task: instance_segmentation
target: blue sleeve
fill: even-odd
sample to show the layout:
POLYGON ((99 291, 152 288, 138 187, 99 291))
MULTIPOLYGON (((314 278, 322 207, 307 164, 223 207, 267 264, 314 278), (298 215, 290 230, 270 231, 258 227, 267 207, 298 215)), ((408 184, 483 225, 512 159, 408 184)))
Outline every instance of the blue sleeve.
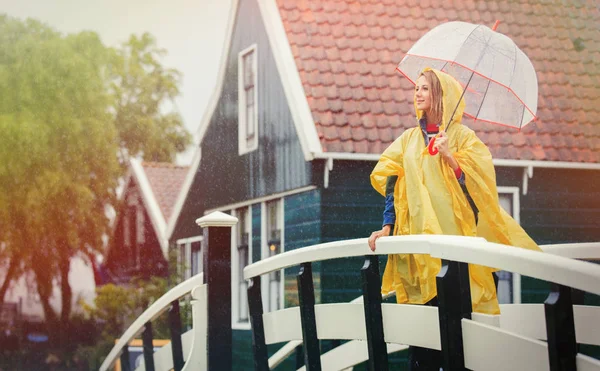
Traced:
POLYGON ((389 224, 393 226, 395 224, 396 214, 395 216, 394 201, 394 197, 393 193, 391 194, 387 194, 386 196, 385 203, 385 207, 383 215, 383 224, 384 226, 389 224))
POLYGON ((461 176, 457 179, 459 183, 459 184, 464 185, 465 185, 465 176, 464 172, 461 172, 461 176))
POLYGON ((383 214, 383 225, 390 225, 394 226, 395 224, 396 218, 394 204, 394 191, 396 182, 398 178, 397 176, 388 176, 386 186, 386 191, 385 208, 383 214))

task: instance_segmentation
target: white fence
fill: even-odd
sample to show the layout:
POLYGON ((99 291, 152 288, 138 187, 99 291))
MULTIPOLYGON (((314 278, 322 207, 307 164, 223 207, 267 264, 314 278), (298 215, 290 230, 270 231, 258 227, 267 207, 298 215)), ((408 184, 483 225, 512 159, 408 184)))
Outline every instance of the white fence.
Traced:
MULTIPOLYGON (((176 286, 156 301, 136 319, 124 333, 108 355, 101 366, 99 371, 107 371, 112 367, 123 351, 134 338, 144 331, 146 325, 171 308, 172 303, 179 300, 185 296, 191 294, 192 303, 193 329, 182 335, 183 354, 185 361, 184 370, 206 370, 206 352, 191 351, 198 349, 206 349, 206 332, 207 312, 206 289, 207 285, 203 283, 203 274, 201 273, 176 286)), ((171 343, 154 353, 154 370, 169 371, 174 368, 171 343)), ((145 370, 144 362, 135 370, 145 370)), ((125 365, 121 361, 123 370, 125 365)))
MULTIPOLYGON (((412 253, 427 254, 447 261, 485 265, 600 295, 600 265, 573 259, 600 260, 600 243, 543 246, 545 254, 492 243, 480 238, 449 236, 398 236, 380 238, 375 253, 369 251, 366 238, 315 245, 283 253, 247 266, 244 271, 244 278, 252 282, 250 290, 255 289, 260 276, 286 268, 336 258, 412 253)), ((474 370, 551 370, 553 350, 549 349, 547 322, 547 315, 543 304, 501 304, 501 315, 494 316, 475 313, 460 320, 464 367, 474 370)), ((182 336, 182 350, 185 360, 184 370, 208 370, 207 357, 208 340, 207 296, 208 288, 201 273, 175 287, 148 308, 126 331, 102 364, 101 371, 109 370, 132 339, 144 331, 146 325, 171 307, 172 303, 190 293, 193 300, 193 329, 182 336)), ((373 356, 369 350, 370 338, 365 304, 361 297, 350 303, 313 304, 315 335, 318 340, 331 339, 350 341, 326 353, 318 355, 320 369, 337 370, 349 369, 373 356)), ((403 350, 412 345, 443 350, 443 338, 440 328, 440 308, 423 306, 379 303, 385 354, 403 350)), ((304 335, 306 319, 300 306, 266 313, 251 313, 255 343, 262 338, 263 345, 289 342, 269 359, 258 359, 255 346, 255 369, 274 368, 295 351, 296 347, 306 341, 304 335)), ((578 344, 600 345, 600 308, 573 304, 573 324, 578 344)), ((166 371, 174 368, 171 345, 167 345, 153 354, 153 369, 166 371)), ((600 370, 600 362, 578 353, 575 358, 576 370, 600 370)), ((144 363, 137 370, 148 369, 144 363)))
MULTIPOLYGON (((369 252, 366 239, 349 240, 317 245, 284 253, 248 266, 244 272, 245 279, 250 279, 289 267, 335 258, 404 253, 423 253, 446 260, 489 266, 574 288, 595 294, 600 294, 600 266, 571 258, 595 260, 600 258, 600 243, 544 246, 545 254, 492 243, 480 238, 445 236, 398 236, 381 238, 378 242, 376 253, 369 252)), ((550 366, 546 332, 546 321, 543 305, 514 304, 501 306, 502 315, 494 316, 472 313, 472 319, 462 319, 464 366, 474 370, 549 370, 550 366)), ((321 369, 339 370, 351 367, 368 359, 364 305, 354 303, 314 304, 316 333, 318 339, 338 339, 353 340, 321 356, 321 369)), ((384 337, 388 352, 402 350, 409 344, 441 350, 438 308, 412 305, 381 304, 384 337)), ((265 344, 290 342, 268 361, 270 368, 277 365, 303 341, 301 313, 299 306, 262 314, 265 344)), ((576 305, 574 309, 574 322, 577 343, 600 345, 600 308, 576 305)), ((579 353, 576 357, 577 369, 600 370, 600 362, 579 353)))

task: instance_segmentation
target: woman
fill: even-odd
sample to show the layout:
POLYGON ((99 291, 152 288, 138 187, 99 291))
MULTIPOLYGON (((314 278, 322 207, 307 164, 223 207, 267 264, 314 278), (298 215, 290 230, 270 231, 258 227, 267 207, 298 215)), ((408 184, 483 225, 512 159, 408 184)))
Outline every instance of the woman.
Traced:
MULTIPOLYGON (((499 206, 494 169, 490 152, 472 130, 461 124, 465 103, 461 96, 462 88, 456 80, 447 74, 427 67, 416 80, 414 102, 418 125, 406 131, 385 150, 371 175, 371 182, 374 188, 387 199, 382 230, 373 232, 369 238, 369 246, 374 251, 378 237, 390 235, 429 234, 440 234, 484 237, 489 241, 536 250, 541 250, 515 221, 499 206), (432 137, 436 137, 432 148, 439 151, 439 155, 430 155, 428 147, 432 137)), ((441 267, 440 259, 421 254, 398 254, 389 256, 382 281, 382 293, 396 291, 397 303, 436 304, 436 277, 441 267)), ((471 264, 469 268, 473 311, 489 314, 499 314, 499 307, 491 268, 471 264)), ((439 352, 413 348, 411 356, 411 369, 439 369, 439 352), (422 363, 428 363, 433 366, 427 367, 422 363)))

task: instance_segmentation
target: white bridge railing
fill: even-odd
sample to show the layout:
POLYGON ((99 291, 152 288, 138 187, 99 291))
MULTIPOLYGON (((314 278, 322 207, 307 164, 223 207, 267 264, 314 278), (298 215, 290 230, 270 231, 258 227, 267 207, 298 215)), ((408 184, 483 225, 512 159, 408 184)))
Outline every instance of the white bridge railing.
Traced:
MULTIPOLYGON (((402 253, 421 253, 440 258, 449 263, 443 270, 450 271, 453 262, 469 263, 489 266, 558 284, 563 289, 553 293, 545 305, 525 304, 502 305, 500 316, 490 316, 471 312, 469 298, 467 314, 464 310, 458 323, 463 367, 475 370, 554 370, 556 363, 564 362, 564 357, 572 357, 573 367, 566 369, 600 370, 600 362, 581 354, 566 355, 556 350, 564 348, 561 332, 552 333, 557 324, 552 314, 553 309, 575 311, 571 316, 574 350, 576 343, 600 345, 600 308, 572 304, 570 300, 570 287, 600 296, 600 266, 571 258, 595 260, 600 258, 600 244, 549 245, 543 248, 547 254, 491 243, 479 238, 448 236, 399 236, 380 238, 375 254, 368 249, 366 239, 349 240, 317 245, 284 253, 248 266, 244 271, 245 278, 251 280, 249 296, 253 326, 255 361, 256 369, 265 370, 278 364, 303 342, 307 369, 344 369, 368 360, 372 369, 384 369, 372 363, 379 353, 405 349, 407 345, 423 346, 444 351, 444 340, 457 335, 440 332, 440 326, 447 326, 441 319, 445 305, 440 304, 440 308, 420 306, 376 303, 351 303, 315 304, 308 299, 309 305, 289 308, 267 313, 261 313, 259 276, 278 270, 298 265, 302 267, 298 280, 300 295, 310 295, 310 289, 303 293, 302 285, 311 287, 311 279, 308 274, 303 284, 302 270, 310 270, 310 263, 330 259, 365 255, 368 263, 373 256, 402 253), (310 340, 337 339, 352 340, 325 354, 310 354, 310 340), (379 307, 381 331, 378 351, 369 325, 368 306, 379 307), (266 359, 266 344, 290 342, 270 359, 266 359)), ((438 280, 438 292, 444 289, 438 280)), ((564 331, 565 325, 560 323, 559 330, 564 331)), ((454 280, 458 287, 461 280, 454 280)), ((368 280, 363 279, 363 288, 368 280)))
MULTIPOLYGON (((136 336, 147 330, 149 324, 185 296, 191 294, 192 300, 192 312, 193 328, 181 336, 182 350, 182 356, 185 360, 184 370, 201 370, 206 369, 206 352, 192 352, 191 349, 206 349, 206 320, 207 316, 206 295, 206 286, 203 282, 203 274, 201 273, 176 286, 156 301, 135 320, 124 333, 108 355, 101 366, 99 371, 108 371, 121 355, 121 367, 122 371, 129 366, 128 345, 136 336)), ((174 368, 172 342, 155 352, 152 348, 154 366, 155 370, 161 370, 168 371, 174 368)), ((137 369, 144 370, 146 366, 142 365, 137 369)))
MULTIPOLYGON (((413 345, 442 350, 447 370, 465 368, 475 370, 600 370, 600 362, 577 352, 576 344, 600 345, 600 308, 573 304, 570 295, 573 288, 600 296, 600 265, 574 259, 600 260, 600 243, 542 246, 546 254, 492 243, 480 238, 429 235, 379 238, 375 254, 369 250, 366 238, 315 245, 283 253, 247 266, 243 277, 250 281, 248 294, 253 336, 254 366, 256 370, 269 370, 293 353, 298 345, 303 344, 305 370, 345 370, 367 360, 370 369, 387 370, 387 353, 399 351, 413 345), (381 303, 378 256, 399 253, 429 254, 445 261, 438 279, 439 307, 381 303), (501 304, 501 315, 494 316, 472 313, 468 285, 467 263, 489 266, 558 284, 545 304, 501 304), (311 263, 330 259, 365 256, 362 274, 363 296, 349 303, 315 304, 312 284, 311 263), (262 275, 293 266, 301 266, 298 282, 300 306, 263 314, 260 279, 262 275), (318 342, 325 339, 349 341, 321 355, 318 342), (268 360, 266 345, 289 342, 268 360)), ((109 370, 120 356, 122 360, 122 371, 129 370, 128 343, 141 333, 144 340, 144 361, 136 370, 231 370, 231 331, 230 272, 222 263, 230 261, 230 227, 235 221, 230 216, 210 214, 207 218, 216 223, 205 230, 205 273, 195 276, 175 287, 154 303, 128 328, 102 364, 100 371, 109 370), (182 335, 176 325, 170 344, 153 353, 151 322, 168 309, 178 317, 178 300, 191 293, 193 301, 193 329, 182 335)))
MULTIPOLYGON (((501 316, 482 316, 475 313, 474 319, 490 323, 513 332, 546 341, 546 327, 544 319, 543 304, 501 304, 501 316)), ((546 253, 576 259, 593 261, 600 260, 600 242, 588 243, 551 244, 539 246, 546 253)), ((340 359, 344 359, 345 366, 350 367, 368 360, 365 344, 359 341, 355 341, 322 355, 322 362, 325 369, 331 369, 330 365, 340 359)), ((589 312, 585 315, 578 313, 582 310, 578 305, 575 309, 576 330, 578 341, 583 344, 600 345, 600 331, 594 332, 597 326, 589 326, 589 322, 592 318, 589 312), (593 335, 593 340, 586 341, 589 337, 593 335)), ((295 353, 298 346, 302 345, 302 340, 293 340, 282 347, 269 358, 269 368, 273 369, 295 353)), ((409 347, 404 345, 389 345, 388 353, 405 350, 409 347)), ((362 303, 363 296, 355 298, 351 303, 362 303)), ((391 296, 396 296, 394 292, 382 296, 384 299, 391 296)))

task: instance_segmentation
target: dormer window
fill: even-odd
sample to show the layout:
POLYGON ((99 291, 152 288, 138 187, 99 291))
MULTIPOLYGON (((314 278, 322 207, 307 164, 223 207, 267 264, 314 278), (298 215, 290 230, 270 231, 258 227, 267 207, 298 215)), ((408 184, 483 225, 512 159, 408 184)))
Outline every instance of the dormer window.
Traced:
POLYGON ((238 135, 238 147, 240 155, 250 152, 258 148, 258 121, 257 98, 257 61, 256 44, 239 53, 238 58, 238 122, 239 126, 238 135))

